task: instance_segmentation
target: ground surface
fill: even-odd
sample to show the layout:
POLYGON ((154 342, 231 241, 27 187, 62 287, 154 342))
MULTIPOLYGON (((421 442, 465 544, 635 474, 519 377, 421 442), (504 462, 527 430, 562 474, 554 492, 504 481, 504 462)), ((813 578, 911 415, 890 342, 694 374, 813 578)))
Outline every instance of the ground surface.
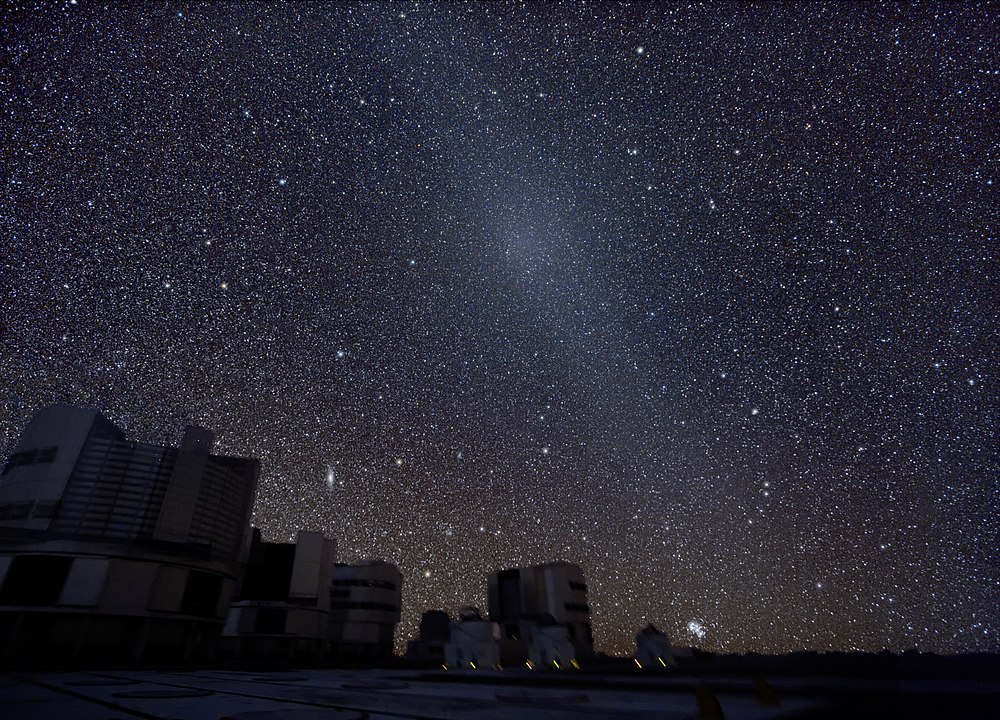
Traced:
POLYGON ((402 670, 354 671, 311 669, 285 672, 187 671, 102 671, 63 673, 10 672, 0 676, 0 716, 8 720, 124 720, 128 718, 205 720, 310 720, 314 718, 346 719, 467 718, 673 718, 916 717, 995 717, 1000 681, 850 679, 839 678, 771 678, 765 683, 752 677, 702 678, 684 674, 619 673, 461 672, 402 670))

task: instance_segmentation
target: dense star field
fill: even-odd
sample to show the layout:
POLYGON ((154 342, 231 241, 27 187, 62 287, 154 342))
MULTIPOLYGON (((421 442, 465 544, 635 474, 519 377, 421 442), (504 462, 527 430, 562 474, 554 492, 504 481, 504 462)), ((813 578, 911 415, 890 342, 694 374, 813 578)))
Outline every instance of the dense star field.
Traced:
POLYGON ((81 1, 2 9, 0 256, 0 449, 9 450, 33 412, 54 400, 99 407, 135 440, 176 442, 188 422, 216 430, 218 452, 259 457, 264 465, 253 520, 270 540, 289 540, 301 527, 336 537, 339 559, 380 558, 398 563, 405 577, 402 640, 413 633, 422 610, 486 604, 486 575, 497 568, 562 559, 580 564, 588 578, 598 649, 628 653, 638 627, 653 621, 677 642, 716 651, 871 650, 995 651, 1000 648, 997 419, 997 8, 989 5, 595 4, 94 4, 81 1))

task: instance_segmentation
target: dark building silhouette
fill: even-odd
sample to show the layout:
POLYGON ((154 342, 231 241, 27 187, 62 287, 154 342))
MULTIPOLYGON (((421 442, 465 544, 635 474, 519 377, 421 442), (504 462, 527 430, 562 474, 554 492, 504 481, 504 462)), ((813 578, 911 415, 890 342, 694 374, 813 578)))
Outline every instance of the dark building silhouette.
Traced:
POLYGON ((446 655, 446 646, 450 638, 451 619, 444 610, 430 610, 424 612, 421 619, 418 638, 408 642, 405 656, 408 661, 419 664, 440 665, 445 663, 446 655))
POLYGON ((334 566, 329 588, 330 600, 330 640, 331 658, 340 663, 357 663, 382 662, 394 656, 394 634, 401 615, 402 576, 396 566, 382 561, 373 560, 354 564, 338 564, 334 566))
POLYGON ((564 562, 554 562, 531 567, 502 570, 489 577, 489 620, 499 624, 501 655, 504 664, 523 661, 535 656, 565 657, 569 653, 564 647, 563 637, 555 629, 562 628, 564 636, 579 658, 593 657, 593 644, 589 606, 587 602, 587 588, 582 570, 578 566, 564 562))
POLYGON ((315 532, 299 532, 296 543, 263 543, 256 529, 240 591, 231 605, 220 650, 220 657, 244 661, 313 662, 329 661, 339 664, 370 664, 385 661, 393 656, 394 632, 400 618, 402 576, 394 565, 378 561, 370 561, 352 565, 335 562, 335 542, 315 532))
POLYGON ((253 529, 253 540, 241 586, 230 607, 223 638, 220 645, 220 656, 244 660, 265 661, 322 660, 329 652, 328 630, 330 602, 329 589, 332 570, 336 557, 336 543, 317 532, 299 532, 295 543, 263 543, 259 530, 253 529))
POLYGON ((128 441, 123 432, 96 410, 57 405, 43 409, 32 420, 0 472, 0 660, 24 662, 55 657, 68 661, 91 657, 105 660, 209 657, 218 638, 248 544, 248 521, 260 469, 257 460, 212 455, 214 435, 204 428, 188 427, 178 448, 128 441))
POLYGON ((693 657, 692 649, 672 645, 667 635, 651 623, 639 631, 636 636, 636 650, 633 656, 635 663, 641 668, 660 669, 676 667, 679 661, 684 662, 693 657))

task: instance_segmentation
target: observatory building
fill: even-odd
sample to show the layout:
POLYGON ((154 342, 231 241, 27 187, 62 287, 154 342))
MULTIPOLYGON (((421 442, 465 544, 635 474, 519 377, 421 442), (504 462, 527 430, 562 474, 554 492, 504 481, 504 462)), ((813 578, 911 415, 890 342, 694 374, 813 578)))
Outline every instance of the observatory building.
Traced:
POLYGON ((131 442, 123 432, 97 410, 58 405, 42 409, 29 424, 0 472, 0 661, 22 663, 61 657, 68 661, 89 658, 109 661, 146 659, 187 660, 212 657, 249 545, 249 517, 259 474, 258 460, 212 454, 214 433, 199 427, 187 427, 178 447, 131 442))

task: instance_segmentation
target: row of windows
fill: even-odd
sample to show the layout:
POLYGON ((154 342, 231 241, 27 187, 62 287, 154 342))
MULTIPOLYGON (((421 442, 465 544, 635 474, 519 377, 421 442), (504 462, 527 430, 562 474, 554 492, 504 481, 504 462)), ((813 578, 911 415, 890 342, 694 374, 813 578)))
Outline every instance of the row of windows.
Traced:
POLYGON ((590 613, 590 609, 588 605, 581 603, 566 602, 568 603, 564 603, 564 609, 569 612, 590 613))
POLYGON ((52 462, 56 457, 57 446, 50 446, 12 454, 8 459, 0 475, 5 475, 11 470, 17 467, 52 462))
MULTIPOLYGON (((57 606, 75 562, 83 563, 85 568, 93 570, 94 560, 83 559, 65 555, 19 555, 12 558, 0 590, 0 606, 57 606)), ((184 574, 184 588, 179 608, 169 608, 171 612, 208 617, 215 615, 221 594, 223 579, 219 574, 192 569, 184 574)), ((79 593, 75 593, 71 604, 97 606, 101 592, 82 601, 79 593)), ((102 565, 100 584, 104 584, 108 571, 108 561, 97 560, 98 567, 102 565)))
POLYGON ((159 455, 151 459, 138 452, 138 448, 126 443, 108 439, 87 441, 63 492, 60 509, 53 529, 62 532, 131 540, 143 534, 152 534, 155 528, 156 516, 164 494, 171 469, 159 464, 159 455))
POLYGON ((331 584, 333 587, 361 587, 378 588, 392 590, 396 590, 396 584, 392 582, 388 581, 368 579, 334 579, 331 584))
POLYGON ((573 581, 569 581, 569 585, 570 589, 577 591, 583 592, 587 592, 588 589, 586 584, 578 582, 573 581))
POLYGON ((398 606, 389 603, 373 602, 368 601, 364 602, 335 601, 331 603, 331 609, 354 609, 375 610, 389 612, 399 612, 398 606))

